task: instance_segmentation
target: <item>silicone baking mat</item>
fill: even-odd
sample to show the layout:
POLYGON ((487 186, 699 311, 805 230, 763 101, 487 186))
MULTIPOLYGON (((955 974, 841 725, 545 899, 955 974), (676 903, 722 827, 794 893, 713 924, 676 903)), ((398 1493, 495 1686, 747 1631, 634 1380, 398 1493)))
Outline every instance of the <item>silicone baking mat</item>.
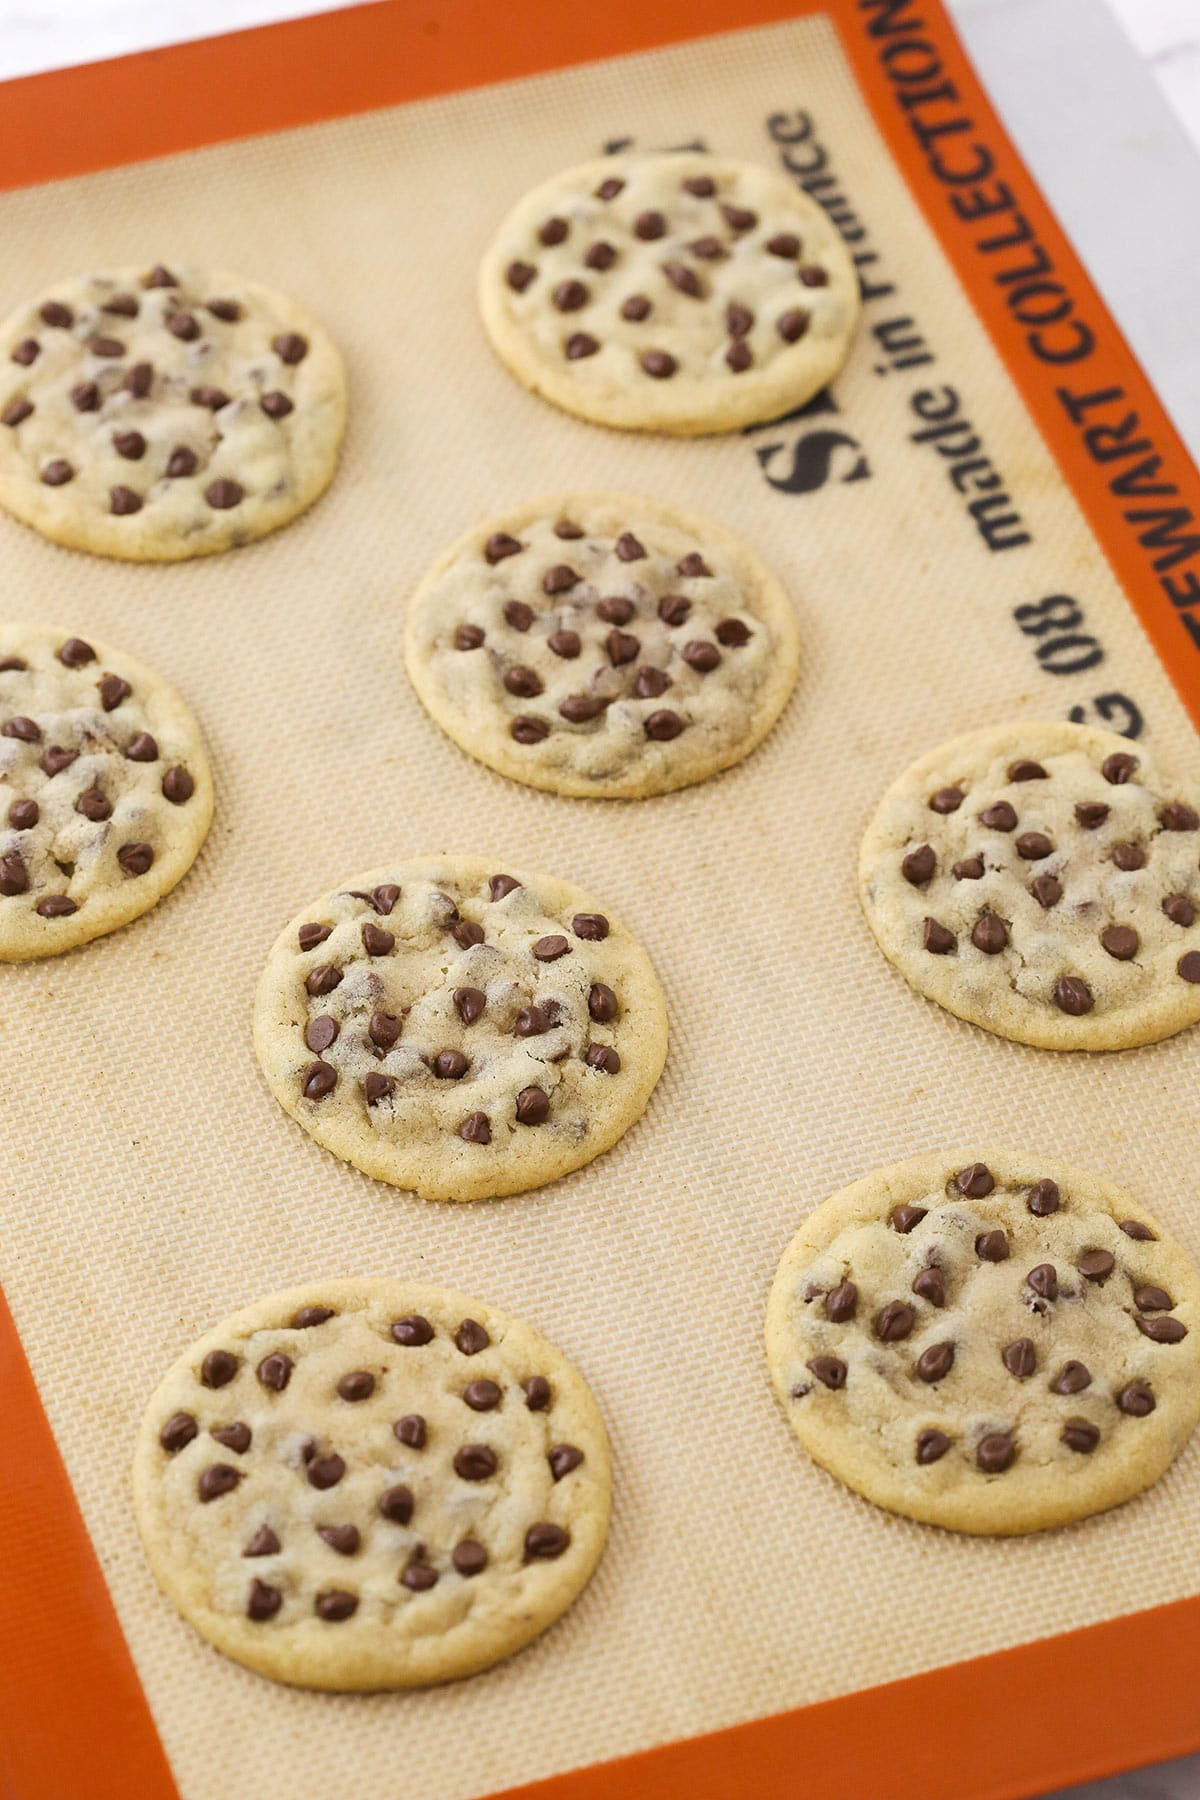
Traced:
POLYGON ((204 721, 218 778, 217 821, 193 874, 145 919, 73 956, 4 971, 1 1278, 42 1408, 11 1330, 1 1333, 7 1444, 0 1468, 6 1794, 200 1799, 338 1791, 461 1800, 547 1779, 552 1796, 738 1795, 768 1784, 930 1796, 1017 1794, 1200 1743, 1187 1655, 1200 1641, 1200 1442, 1140 1501, 1071 1529, 1017 1542, 963 1540, 878 1513, 808 1463, 776 1412, 760 1350, 764 1299, 779 1252, 813 1203, 869 1168, 941 1142, 1022 1142, 1105 1173, 1146 1199, 1200 1256, 1189 1110, 1196 1034, 1116 1057, 1057 1057, 992 1039, 914 998, 873 946, 854 897, 857 838, 881 788, 923 748, 959 730, 1023 714, 1103 721, 1195 770, 1198 477, 990 112, 941 13, 924 3, 694 5, 673 20, 445 5, 376 8, 11 87, 0 147, 14 189, 0 201, 0 312, 76 268, 162 259, 216 262, 296 293, 331 329, 347 355, 354 404, 342 471, 304 520, 256 547, 170 570, 110 564, 60 551, 0 518, 7 610, 123 645, 179 684, 204 721), (582 1366, 608 1418, 615 1452, 615 1525, 597 1577, 567 1618, 515 1660, 465 1684, 398 1696, 325 1696, 273 1686, 216 1655, 178 1620, 149 1577, 134 1527, 127 1470, 135 1425, 160 1372, 200 1330, 261 1293, 325 1275, 378 1272, 446 1282, 530 1318, 582 1366), (613 905, 652 954, 669 997, 671 1057, 646 1115, 611 1154, 548 1190, 493 1205, 432 1207, 370 1182, 317 1149, 268 1098, 249 1045, 253 985, 274 932, 311 895, 390 857, 446 848, 557 871, 613 905), (571 803, 508 783, 465 758, 431 725, 405 682, 400 645, 405 596, 433 555, 475 518, 542 490, 631 488, 711 514, 755 542, 794 595, 805 653, 797 695, 759 753, 717 781, 648 803, 571 803), (532 399, 491 359, 474 310, 474 268, 495 219, 548 171, 610 148, 697 144, 783 168, 834 215, 861 270, 863 330, 835 388, 785 420, 691 444, 594 430, 532 399), (659 48, 649 38, 742 27, 659 48))

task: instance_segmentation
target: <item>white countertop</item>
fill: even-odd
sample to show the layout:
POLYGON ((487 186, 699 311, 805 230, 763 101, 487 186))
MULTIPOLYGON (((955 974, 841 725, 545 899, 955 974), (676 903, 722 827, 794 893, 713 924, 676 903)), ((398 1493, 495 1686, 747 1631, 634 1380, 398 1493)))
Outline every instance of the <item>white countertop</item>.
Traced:
MULTIPOLYGON (((1200 0, 947 0, 966 45, 1009 129, 1196 458, 1200 462, 1200 148, 1200 0)), ((335 8, 329 0, 0 0, 0 80, 335 8)), ((1070 1800, 1200 1800, 1199 1757, 1070 1790, 1070 1800)))

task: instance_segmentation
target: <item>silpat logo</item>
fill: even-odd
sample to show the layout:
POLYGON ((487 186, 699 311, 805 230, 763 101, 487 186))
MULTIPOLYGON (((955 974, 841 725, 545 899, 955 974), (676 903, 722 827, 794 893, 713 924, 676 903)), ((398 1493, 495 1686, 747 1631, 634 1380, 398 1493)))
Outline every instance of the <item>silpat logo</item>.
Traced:
MULTIPOLYGON (((835 481, 845 484, 869 478, 873 472, 858 440, 847 432, 827 425, 786 437, 779 437, 755 447, 755 454, 767 482, 775 490, 789 494, 810 494, 835 481)), ((766 430, 777 431, 795 421, 805 422, 817 416, 838 413, 839 408, 827 388, 804 405, 767 424, 747 427, 747 435, 766 430)))

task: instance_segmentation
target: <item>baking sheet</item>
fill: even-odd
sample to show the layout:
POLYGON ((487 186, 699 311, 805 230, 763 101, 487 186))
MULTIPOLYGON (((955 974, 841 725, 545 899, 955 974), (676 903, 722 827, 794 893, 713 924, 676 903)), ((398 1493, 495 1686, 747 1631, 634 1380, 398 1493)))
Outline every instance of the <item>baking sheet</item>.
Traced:
POLYGON ((323 318, 347 354, 354 406, 342 475, 312 515, 260 546, 177 570, 129 569, 58 551, 2 519, 9 617, 54 621, 129 649, 182 687, 208 731, 219 791, 213 833, 191 877, 146 919, 72 957, 6 972, 0 990, 7 1077, 0 1141, 9 1174, 0 1274, 185 1800, 355 1783, 456 1799, 1177 1598, 1200 1587, 1196 1446, 1149 1495, 1117 1513, 1029 1543, 966 1542, 876 1513, 808 1464, 774 1409, 760 1347, 762 1309, 777 1257, 804 1210, 869 1167, 944 1141, 1026 1142, 1127 1183, 1199 1254, 1184 1096, 1191 1037, 1113 1058, 1058 1058, 994 1040, 916 1000, 873 948, 853 892, 858 837, 882 786, 925 746, 972 725, 1132 701, 1162 762, 1195 771, 1193 731, 1008 379, 884 150, 826 21, 805 20, 11 195, 0 201, 4 309, 70 271, 111 261, 211 260, 292 291, 323 318), (224 1313, 277 1286, 351 1273, 395 1273, 457 1285, 531 1319, 581 1365, 606 1412, 615 1451, 615 1527, 597 1577, 571 1615, 513 1663, 451 1690, 373 1698, 313 1696, 274 1687, 219 1658, 177 1620, 147 1574, 132 1519, 127 1460, 143 1402, 178 1349, 224 1313), (386 858, 445 848, 550 869, 591 889, 634 927, 657 964, 672 1016, 672 1054, 647 1115, 612 1154, 537 1195, 468 1209, 415 1203, 340 1166, 293 1127, 265 1093, 249 1043, 253 985, 274 932, 310 895, 386 858), (574 486, 634 489, 711 514, 752 539, 795 596, 805 651, 798 693, 766 745, 742 767, 698 789, 633 806, 569 802, 513 786, 464 758, 423 715, 402 673, 402 602, 429 559, 476 516, 539 492, 574 486), (496 218, 543 175, 627 138, 645 148, 703 140, 722 153, 773 161, 821 143, 874 261, 862 335, 830 402, 780 426, 695 445, 617 435, 560 416, 523 393, 490 357, 473 309, 474 265, 496 218), (989 551, 972 518, 912 397, 953 388, 1029 542, 989 551), (1058 594, 1077 610, 1103 661, 1055 675, 1013 612, 1058 594))

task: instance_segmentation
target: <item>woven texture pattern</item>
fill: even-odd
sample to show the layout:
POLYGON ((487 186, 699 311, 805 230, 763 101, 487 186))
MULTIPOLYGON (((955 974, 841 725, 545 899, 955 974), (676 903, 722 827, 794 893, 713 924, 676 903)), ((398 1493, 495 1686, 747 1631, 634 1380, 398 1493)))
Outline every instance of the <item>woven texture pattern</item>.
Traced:
POLYGON ((7 613, 65 625, 131 651, 178 685, 205 726, 217 780, 217 817, 195 868, 176 892, 130 928, 57 962, 4 970, 0 1002, 6 1057, 0 1144, 9 1178, 0 1272, 185 1800, 344 1790, 452 1800, 1175 1598, 1200 1586, 1200 1445, 1193 1444, 1153 1492, 1113 1515, 1026 1543, 960 1540, 874 1511, 807 1462, 775 1408, 761 1346, 764 1303, 779 1254, 811 1205, 868 1169, 940 1143, 1013 1143, 1099 1171, 1140 1197, 1199 1255, 1190 1115, 1196 1033, 1117 1057, 1061 1058, 989 1037, 916 998, 880 955, 858 911, 854 873, 860 835, 883 789, 912 758, 955 732, 1021 714, 1057 716, 1114 688, 1135 695, 1162 764, 1195 774, 1197 748, 1184 714, 857 97, 829 26, 798 23, 102 175, 0 200, 0 315, 70 271, 124 261, 210 260, 269 282, 314 310, 347 355, 352 407, 342 473, 314 511, 267 542, 170 571, 89 561, 0 518, 7 613), (296 1282, 385 1273, 462 1288, 531 1321, 580 1366, 603 1408, 614 1446, 614 1529, 595 1580, 564 1620, 512 1663, 453 1689, 365 1699, 285 1691, 220 1658, 178 1620, 150 1577, 133 1526, 128 1463, 143 1404, 180 1349, 233 1309, 296 1282), (269 1098, 250 1048, 253 987, 274 934, 305 900, 357 869, 442 849, 546 868, 607 900, 654 959, 672 1016, 671 1055, 645 1116, 610 1154, 546 1191, 469 1209, 422 1204, 369 1181, 316 1147, 269 1098), (683 444, 592 429, 532 399, 491 357, 474 309, 475 266, 496 222, 525 187, 627 135, 649 147, 705 137, 721 153, 774 161, 766 118, 807 107, 898 294, 869 306, 831 413, 748 436, 683 444), (474 519, 541 492, 592 486, 636 491, 713 516, 752 542, 794 595, 804 650, 799 686, 779 725, 750 760, 704 786, 640 804, 566 801, 506 782, 455 750, 415 701, 401 667, 402 605, 427 564, 474 519), (1033 545, 989 555, 931 445, 911 445, 908 394, 924 380, 957 386, 1035 537, 1033 545), (1078 596, 1108 661, 1074 678, 1040 669, 1012 609, 1056 592, 1078 596), (820 492, 774 491, 761 470, 787 475, 797 434, 830 427, 861 442, 871 474, 846 482, 858 452, 841 445, 820 492), (929 333, 937 363, 885 376, 873 324, 908 314, 929 333))

